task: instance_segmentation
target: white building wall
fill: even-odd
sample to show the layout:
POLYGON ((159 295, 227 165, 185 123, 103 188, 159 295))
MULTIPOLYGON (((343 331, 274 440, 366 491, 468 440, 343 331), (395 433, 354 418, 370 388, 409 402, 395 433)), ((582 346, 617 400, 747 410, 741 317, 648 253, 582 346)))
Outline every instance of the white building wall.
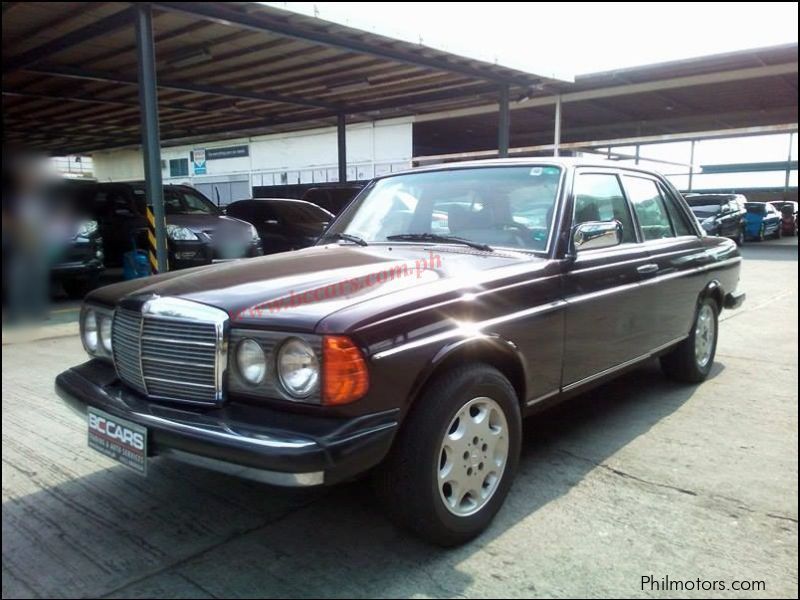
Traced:
MULTIPOLYGON (((166 183, 188 183, 207 193, 210 185, 237 182, 239 193, 254 186, 338 181, 337 140, 336 127, 330 127, 296 132, 206 142, 162 149, 162 177, 166 183), (196 149, 209 149, 244 145, 249 147, 249 156, 206 161, 206 175, 194 175, 190 152, 196 149), (189 159, 189 172, 188 176, 170 177, 169 161, 173 159, 189 159)), ((410 167, 412 155, 412 119, 397 119, 384 121, 349 125, 346 132, 348 180, 360 180, 410 167)), ((142 155, 140 150, 118 150, 93 153, 95 175, 98 181, 121 181, 140 180, 144 178, 142 155)))

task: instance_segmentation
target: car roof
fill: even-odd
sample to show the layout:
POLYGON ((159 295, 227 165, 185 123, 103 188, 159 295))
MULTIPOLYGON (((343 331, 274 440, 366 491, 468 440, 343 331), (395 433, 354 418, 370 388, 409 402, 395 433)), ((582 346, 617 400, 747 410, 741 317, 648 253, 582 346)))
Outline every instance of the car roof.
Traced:
POLYGON ((231 206, 235 204, 246 203, 296 203, 306 205, 310 205, 316 208, 320 208, 319 206, 313 203, 303 200, 291 198, 283 198, 272 197, 268 198, 255 198, 243 199, 232 202, 227 206, 231 206))
POLYGON ((487 159, 460 162, 442 163, 417 167, 376 177, 378 179, 398 175, 422 172, 475 168, 481 168, 511 166, 534 166, 541 165, 558 166, 563 168, 594 167, 621 169, 641 172, 647 174, 661 174, 656 170, 633 165, 621 164, 616 161, 578 157, 521 157, 519 158, 509 158, 487 159))

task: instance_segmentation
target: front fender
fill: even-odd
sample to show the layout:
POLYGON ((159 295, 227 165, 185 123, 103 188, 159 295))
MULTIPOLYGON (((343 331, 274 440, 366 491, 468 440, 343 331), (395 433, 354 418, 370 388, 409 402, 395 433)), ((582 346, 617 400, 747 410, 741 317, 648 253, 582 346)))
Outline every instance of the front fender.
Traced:
POLYGON ((420 394, 428 382, 439 372, 452 365, 465 364, 472 362, 483 362, 500 370, 509 380, 516 390, 520 402, 524 403, 526 396, 527 369, 522 354, 515 343, 496 334, 476 334, 471 336, 453 340, 442 346, 416 378, 411 392, 409 408, 420 394))

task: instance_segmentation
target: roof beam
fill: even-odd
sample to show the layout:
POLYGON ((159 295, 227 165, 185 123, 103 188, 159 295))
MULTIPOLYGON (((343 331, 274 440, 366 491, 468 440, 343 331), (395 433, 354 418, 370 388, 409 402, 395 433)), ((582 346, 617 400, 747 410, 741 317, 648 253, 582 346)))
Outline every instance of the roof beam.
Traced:
MULTIPOLYGON (((768 77, 797 74, 798 70, 798 63, 794 62, 760 67, 756 67, 651 81, 647 82, 621 85, 575 92, 561 93, 562 103, 586 101, 637 94, 704 85, 708 85, 768 77)), ((420 122, 492 113, 498 111, 498 105, 495 103, 477 107, 447 111, 419 116, 416 121, 420 122)), ((557 95, 547 95, 511 103, 511 110, 555 105, 557 95)))
MULTIPOLYGON (((611 146, 628 146, 636 144, 652 144, 668 142, 717 139, 798 132, 798 123, 785 123, 783 124, 681 133, 598 140, 591 140, 563 143, 559 144, 560 149, 578 150, 611 146)), ((473 160, 498 156, 498 149, 457 153, 421 156, 412 157, 412 162, 420 164, 453 161, 473 160)), ((553 150, 553 143, 540 145, 510 148, 508 154, 527 154, 541 152, 548 152, 553 150)))
POLYGON ((5 74, 34 65, 54 54, 91 39, 108 34, 124 27, 133 25, 131 9, 127 8, 71 32, 61 37, 31 49, 11 58, 3 64, 3 73, 5 74))
POLYGON ((322 30, 309 28, 294 24, 286 20, 279 20, 264 12, 255 12, 245 13, 234 8, 215 3, 157 2, 154 5, 165 10, 193 15, 226 25, 234 25, 248 29, 273 33, 305 41, 365 54, 408 64, 436 69, 500 83, 529 86, 539 81, 536 76, 493 73, 482 68, 463 63, 456 63, 441 58, 419 54, 392 46, 378 46, 355 39, 333 34, 322 30))
MULTIPOLYGON (((158 78, 158 88, 219 96, 264 102, 279 103, 306 106, 340 112, 345 108, 338 104, 267 92, 254 92, 232 88, 210 85, 195 84, 187 82, 167 80, 158 78)), ((132 85, 137 85, 136 78, 120 74, 103 71, 95 71, 63 66, 46 65, 46 66, 29 68, 28 71, 46 75, 132 85)))

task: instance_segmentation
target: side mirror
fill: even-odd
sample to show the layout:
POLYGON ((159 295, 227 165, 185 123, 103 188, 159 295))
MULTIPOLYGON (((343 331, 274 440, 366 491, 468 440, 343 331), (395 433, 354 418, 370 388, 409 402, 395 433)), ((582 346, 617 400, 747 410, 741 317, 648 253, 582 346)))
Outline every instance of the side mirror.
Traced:
POLYGON ((587 250, 611 247, 622 244, 623 229, 622 225, 618 220, 608 222, 591 221, 578 224, 574 229, 572 239, 575 251, 587 250))

